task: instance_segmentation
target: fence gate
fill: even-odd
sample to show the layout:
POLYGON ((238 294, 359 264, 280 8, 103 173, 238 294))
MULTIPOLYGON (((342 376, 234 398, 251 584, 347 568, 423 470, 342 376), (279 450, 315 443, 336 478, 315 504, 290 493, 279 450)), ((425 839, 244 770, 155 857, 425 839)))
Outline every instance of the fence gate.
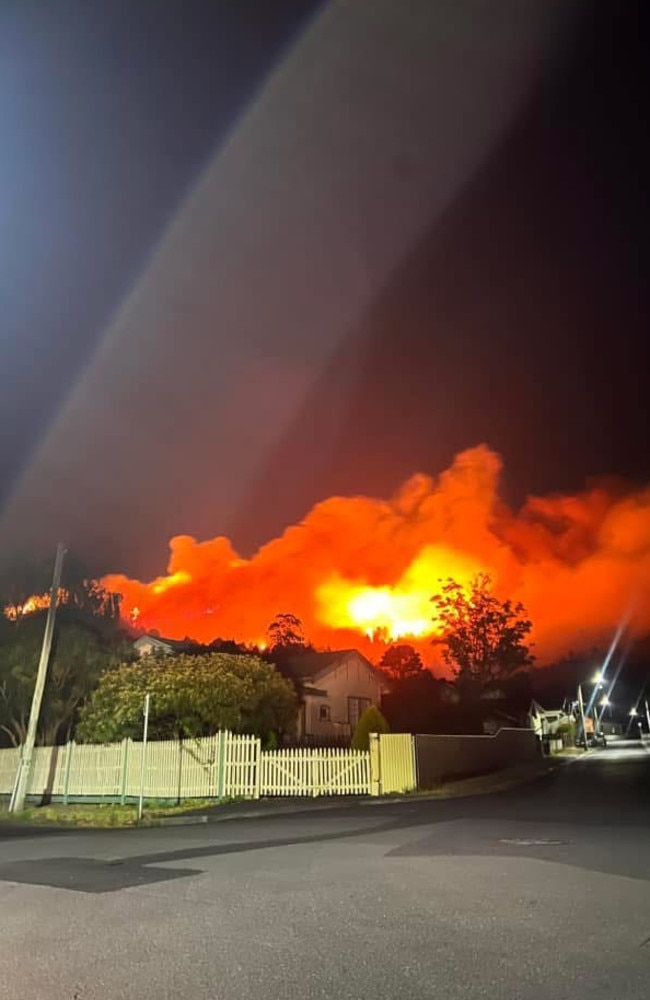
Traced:
POLYGON ((415 744, 413 736, 409 734, 370 734, 371 776, 371 795, 380 795, 410 791, 417 787, 415 744))
POLYGON ((370 793, 370 756, 369 752, 339 749, 315 749, 311 748, 262 752, 260 758, 260 795, 272 796, 364 795, 370 793))

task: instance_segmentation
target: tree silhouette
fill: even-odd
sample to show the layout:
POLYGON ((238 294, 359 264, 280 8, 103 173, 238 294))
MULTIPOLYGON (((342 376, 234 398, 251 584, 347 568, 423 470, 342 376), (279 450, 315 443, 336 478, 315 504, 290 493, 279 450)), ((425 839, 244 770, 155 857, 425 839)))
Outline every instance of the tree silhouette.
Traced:
POLYGON ((266 633, 270 651, 299 652, 308 648, 308 644, 305 637, 303 625, 300 619, 290 613, 278 613, 269 625, 266 633))
POLYGON ((379 664, 379 668, 383 670, 394 680, 398 680, 418 675, 424 668, 420 655, 410 644, 397 644, 390 647, 385 651, 379 664))
MULTIPOLYGON (((130 645, 114 637, 110 642, 99 628, 91 628, 79 621, 67 621, 59 618, 53 644, 38 733, 38 742, 49 745, 67 737, 79 707, 90 694, 102 676, 132 652, 130 645)), ((14 746, 24 742, 42 643, 45 612, 26 616, 16 623, 5 623, 0 631, 0 731, 14 746)))
POLYGON ((457 677, 461 693, 465 698, 480 693, 480 689, 490 682, 504 679, 533 663, 527 638, 532 628, 521 603, 514 604, 509 600, 501 601, 492 593, 490 576, 480 573, 473 580, 468 591, 450 578, 440 593, 431 598, 437 612, 433 616, 440 633, 432 642, 443 647, 443 659, 457 677))

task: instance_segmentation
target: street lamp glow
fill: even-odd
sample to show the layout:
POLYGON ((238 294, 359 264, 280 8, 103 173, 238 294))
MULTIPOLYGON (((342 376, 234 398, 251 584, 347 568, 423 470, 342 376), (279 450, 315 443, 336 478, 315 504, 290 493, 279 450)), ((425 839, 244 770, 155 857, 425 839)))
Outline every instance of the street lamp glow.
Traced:
POLYGON ((599 671, 592 677, 592 682, 595 684, 601 684, 604 680, 605 675, 603 671, 599 671))
POLYGON ((608 706, 610 703, 610 699, 606 696, 605 696, 601 699, 600 704, 603 708, 604 707, 608 706))
POLYGON ((638 712, 636 707, 634 707, 630 710, 629 715, 632 716, 637 716, 638 714, 638 712))

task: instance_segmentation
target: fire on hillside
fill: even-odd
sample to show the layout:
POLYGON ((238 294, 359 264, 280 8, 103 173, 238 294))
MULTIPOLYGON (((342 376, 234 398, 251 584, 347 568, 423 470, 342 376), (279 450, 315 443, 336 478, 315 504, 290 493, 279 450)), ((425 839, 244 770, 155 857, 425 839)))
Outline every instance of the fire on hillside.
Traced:
MULTIPOLYGON (((290 611, 302 620, 308 638, 317 646, 354 646, 370 652, 400 638, 428 651, 435 631, 431 598, 450 577, 464 585, 481 571, 490 574, 497 596, 522 602, 533 622, 535 651, 540 661, 574 650, 587 649, 606 641, 632 602, 634 611, 629 627, 637 636, 650 631, 650 489, 636 491, 597 486, 579 494, 529 498, 520 510, 512 511, 499 496, 500 456, 483 445, 458 454, 451 467, 436 478, 414 474, 391 499, 334 496, 316 504, 303 519, 247 559, 240 557, 225 536, 202 542, 184 534, 171 539, 168 574, 146 583, 117 573, 103 578, 103 586, 122 595, 122 615, 141 628, 174 638, 190 637, 206 643, 218 637, 259 644, 275 614, 290 611)), ((41 606, 45 598, 35 597, 21 608, 22 614, 41 606)))

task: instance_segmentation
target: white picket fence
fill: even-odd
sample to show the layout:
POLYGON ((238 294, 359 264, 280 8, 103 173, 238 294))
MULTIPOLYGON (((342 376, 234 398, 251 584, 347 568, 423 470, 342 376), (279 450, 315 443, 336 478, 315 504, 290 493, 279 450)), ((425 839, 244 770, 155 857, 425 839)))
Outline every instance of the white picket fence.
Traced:
MULTIPOLYGON (((221 732, 212 737, 183 741, 150 741, 146 747, 144 796, 149 799, 177 800, 191 798, 258 798, 262 796, 304 796, 369 794, 372 788, 370 753, 343 749, 309 749, 262 751, 258 737, 221 732)), ((38 747, 34 752, 26 793, 33 799, 46 797, 63 802, 82 799, 119 802, 133 801, 140 794, 142 743, 126 739, 120 743, 99 745, 69 743, 58 747, 38 747)), ((13 748, 0 750, 0 795, 11 795, 21 751, 13 748)))

